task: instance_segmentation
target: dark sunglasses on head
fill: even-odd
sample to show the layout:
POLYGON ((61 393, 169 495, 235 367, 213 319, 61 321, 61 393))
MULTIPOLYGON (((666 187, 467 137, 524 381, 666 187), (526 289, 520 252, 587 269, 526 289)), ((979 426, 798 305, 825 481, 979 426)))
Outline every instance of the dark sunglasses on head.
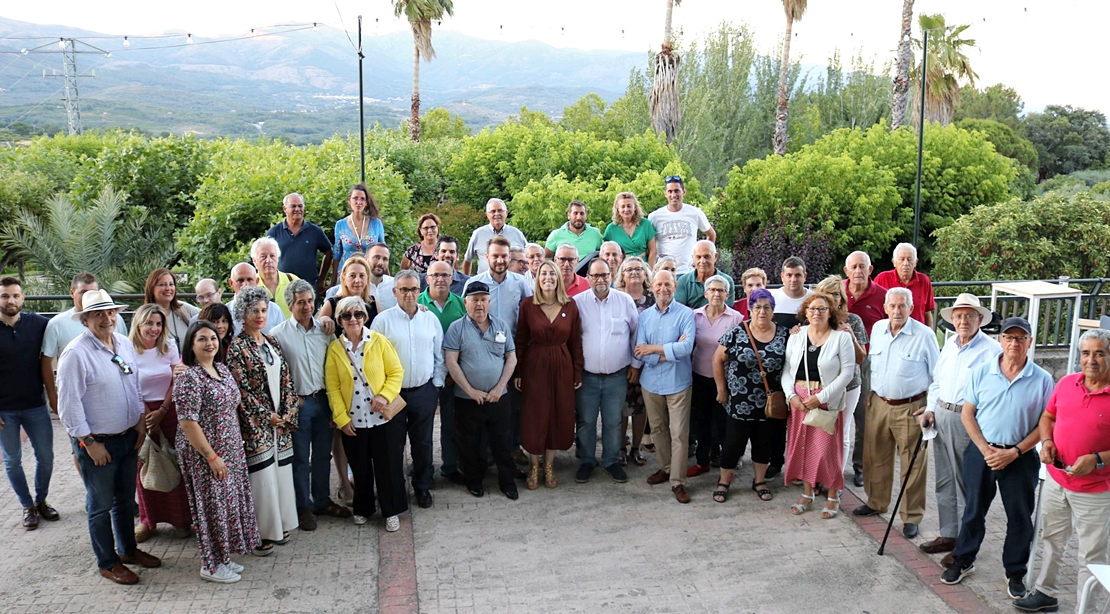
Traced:
POLYGON ((665 178, 664 181, 665 184, 675 182, 682 184, 684 183, 682 177, 678 175, 672 175, 665 178))
POLYGON ((117 354, 112 357, 111 362, 117 365, 125 375, 129 375, 133 373, 132 367, 126 364, 121 356, 117 354))

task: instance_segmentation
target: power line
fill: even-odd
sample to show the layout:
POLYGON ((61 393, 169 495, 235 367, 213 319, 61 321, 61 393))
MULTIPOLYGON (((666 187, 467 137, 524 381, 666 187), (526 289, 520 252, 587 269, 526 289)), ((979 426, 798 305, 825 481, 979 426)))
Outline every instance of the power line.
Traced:
MULTIPOLYGON (((207 45, 231 42, 284 34, 307 30, 315 30, 323 23, 317 22, 308 24, 286 26, 288 29, 266 32, 254 32, 254 30, 261 30, 261 28, 252 29, 252 33, 247 35, 209 40, 194 40, 191 33, 157 36, 139 37, 123 36, 124 41, 128 42, 133 38, 142 39, 165 38, 187 38, 186 42, 168 45, 128 46, 111 52, 94 48, 105 53, 127 52, 143 50, 151 50, 177 48, 198 45, 207 45)), ((49 42, 34 48, 15 51, 0 51, 0 54, 24 54, 33 52, 61 54, 65 51, 38 51, 49 46, 54 42, 49 42)), ((121 38, 120 36, 90 36, 72 40, 113 40, 121 38)), ((43 40, 47 37, 37 37, 33 40, 43 40)), ((62 36, 51 40, 63 40, 62 36)))

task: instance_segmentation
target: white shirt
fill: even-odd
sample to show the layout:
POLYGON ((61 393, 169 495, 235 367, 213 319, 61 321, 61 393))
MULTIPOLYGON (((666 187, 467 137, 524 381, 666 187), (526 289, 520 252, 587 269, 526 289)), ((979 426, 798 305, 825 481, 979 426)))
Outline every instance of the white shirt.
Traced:
POLYGON ((289 318, 273 328, 270 334, 277 340, 290 367, 295 391, 298 395, 309 396, 324 389, 324 367, 328 345, 336 337, 323 333, 318 320, 312 319, 312 328, 306 330, 295 318, 289 318))
POLYGON ((812 294, 812 290, 805 288, 802 296, 796 299, 788 296, 783 288, 770 289, 775 304, 774 313, 784 313, 796 315, 801 305, 805 298, 812 294))
POLYGON ((929 387, 926 411, 934 411, 939 401, 956 404, 962 407, 965 400, 964 393, 971 372, 979 365, 994 359, 1001 354, 1002 349, 999 343, 980 331, 966 344, 960 346, 958 335, 946 341, 932 374, 932 382, 929 387))
MULTIPOLYGON (((55 316, 48 322, 43 341, 42 354, 48 357, 59 357, 68 344, 88 329, 79 321, 74 321, 72 317, 76 312, 74 307, 70 309, 55 316)), ((126 337, 128 333, 128 328, 121 315, 117 315, 116 333, 126 337)))
POLYGON ((873 327, 870 339, 869 356, 871 360, 871 388, 877 395, 890 399, 905 399, 927 391, 932 381, 932 374, 939 359, 936 337, 932 329, 917 321, 910 318, 896 335, 890 335, 890 319, 880 320, 873 327))
POLYGON ((668 257, 674 258, 677 264, 677 276, 692 271, 692 252, 697 239, 698 231, 707 232, 711 227, 708 218, 700 208, 683 203, 682 208, 675 212, 666 207, 659 208, 649 214, 648 218, 656 232, 658 260, 668 257))
POLYGON ((356 428, 372 428, 388 422, 380 414, 371 410, 372 402, 376 394, 368 387, 368 380, 363 369, 364 365, 364 349, 370 340, 370 331, 364 329, 364 335, 355 346, 344 335, 341 339, 346 351, 347 356, 355 370, 354 377, 354 388, 350 407, 351 417, 351 424, 356 428))
POLYGON ((417 310, 412 318, 398 306, 379 313, 371 325, 371 330, 379 333, 386 337, 396 350, 404 371, 401 388, 416 388, 432 380, 435 387, 443 387, 446 374, 446 369, 442 347, 443 329, 438 318, 429 311, 417 310))
POLYGON ((577 304, 582 332, 582 343, 585 371, 595 374, 613 374, 630 365, 637 368, 642 367, 642 362, 634 357, 639 316, 635 303, 629 295, 619 290, 611 289, 604 300, 598 298, 592 289, 581 293, 572 298, 577 304))

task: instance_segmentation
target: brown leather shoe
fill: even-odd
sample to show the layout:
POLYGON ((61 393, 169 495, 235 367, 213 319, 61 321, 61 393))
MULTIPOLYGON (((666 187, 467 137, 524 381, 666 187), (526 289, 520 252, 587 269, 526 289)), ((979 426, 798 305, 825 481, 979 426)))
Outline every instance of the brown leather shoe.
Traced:
POLYGON ((136 549, 131 555, 124 555, 120 557, 121 562, 127 564, 136 564, 146 568, 155 568, 159 567, 163 564, 160 559, 146 552, 136 549))
POLYGON ((29 531, 37 529, 39 523, 37 507, 31 507, 29 508, 24 508, 24 513, 22 522, 22 526, 29 531))
POLYGON ((121 563, 117 563, 111 569, 100 569, 100 574, 104 577, 118 584, 129 585, 137 584, 140 578, 132 571, 121 563))
POLYGON ((949 553, 942 559, 941 564, 942 567, 946 568, 946 569, 954 564, 954 557, 952 553, 949 553))
POLYGON ((668 482, 670 478, 669 473, 665 472, 662 470, 658 470, 658 471, 649 476, 646 480, 648 484, 652 485, 656 485, 668 482))
POLYGON ((50 521, 56 521, 60 519, 59 513, 44 500, 37 505, 36 508, 40 517, 45 520, 50 521))
POLYGON ((938 537, 933 540, 924 543, 919 546, 919 549, 923 552, 929 554, 934 554, 944 552, 949 552, 954 551, 956 540, 951 538, 938 537))
POLYGON ((680 503, 687 504, 692 500, 684 485, 680 484, 672 487, 672 492, 674 493, 676 500, 680 503))

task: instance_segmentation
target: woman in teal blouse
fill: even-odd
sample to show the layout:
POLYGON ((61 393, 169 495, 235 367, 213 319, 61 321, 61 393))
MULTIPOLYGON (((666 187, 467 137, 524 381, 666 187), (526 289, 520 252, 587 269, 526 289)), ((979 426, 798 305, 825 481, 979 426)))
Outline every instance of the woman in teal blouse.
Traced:
POLYGON ((616 196, 612 211, 612 222, 607 226, 603 236, 603 241, 614 241, 620 245, 626 257, 637 256, 645 259, 650 267, 654 267, 656 256, 656 233, 633 192, 621 192, 616 196))

